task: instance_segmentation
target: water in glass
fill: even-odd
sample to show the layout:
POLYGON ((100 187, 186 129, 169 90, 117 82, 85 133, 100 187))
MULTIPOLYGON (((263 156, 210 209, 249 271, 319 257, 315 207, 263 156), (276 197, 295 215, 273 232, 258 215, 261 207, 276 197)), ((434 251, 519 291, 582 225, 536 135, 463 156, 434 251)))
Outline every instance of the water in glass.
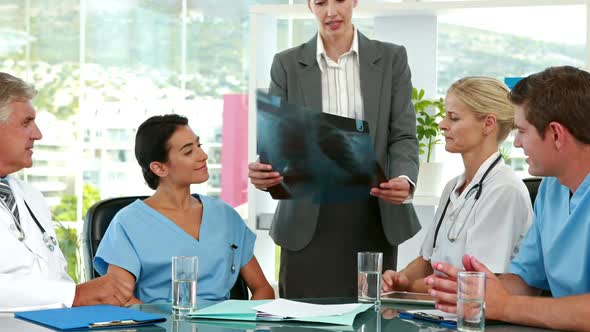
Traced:
POLYGON ((457 306, 457 329, 460 331, 484 331, 485 327, 485 307, 483 299, 458 299, 457 306))
POLYGON ((381 286, 381 273, 372 271, 368 272, 364 271, 360 271, 358 277, 358 300, 362 302, 369 302, 373 303, 378 302, 379 299, 378 294, 380 290, 381 286))
POLYGON ((175 315, 183 316, 190 312, 196 308, 197 298, 197 280, 174 280, 173 283, 172 306, 175 315))

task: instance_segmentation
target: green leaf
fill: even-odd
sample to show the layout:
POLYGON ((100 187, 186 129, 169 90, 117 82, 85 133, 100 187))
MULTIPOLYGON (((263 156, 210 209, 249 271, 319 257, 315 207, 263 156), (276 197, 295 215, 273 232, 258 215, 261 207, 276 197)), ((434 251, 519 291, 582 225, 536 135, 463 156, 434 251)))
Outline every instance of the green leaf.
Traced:
POLYGON ((414 106, 417 112, 423 113, 427 114, 425 112, 425 109, 431 105, 431 102, 427 100, 422 100, 415 103, 414 106))
POLYGON ((419 145, 420 154, 425 154, 430 157, 435 144, 441 143, 440 137, 442 132, 439 127, 439 122, 445 117, 444 102, 444 98, 430 99, 424 99, 425 91, 422 89, 412 88, 412 97, 416 114, 416 136, 420 142, 419 145))

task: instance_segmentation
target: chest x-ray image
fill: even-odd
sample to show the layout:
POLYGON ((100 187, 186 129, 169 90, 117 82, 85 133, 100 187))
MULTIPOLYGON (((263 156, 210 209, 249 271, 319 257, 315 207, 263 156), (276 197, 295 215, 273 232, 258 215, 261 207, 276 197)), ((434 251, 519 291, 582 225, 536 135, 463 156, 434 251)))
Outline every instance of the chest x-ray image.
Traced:
POLYGON ((367 122, 338 116, 286 103, 275 97, 258 90, 257 97, 257 150, 260 157, 260 162, 272 165, 273 169, 283 176, 283 183, 268 189, 274 199, 288 199, 312 196, 316 202, 345 202, 369 197, 370 188, 377 187, 379 183, 386 181, 383 171, 376 159, 367 122))

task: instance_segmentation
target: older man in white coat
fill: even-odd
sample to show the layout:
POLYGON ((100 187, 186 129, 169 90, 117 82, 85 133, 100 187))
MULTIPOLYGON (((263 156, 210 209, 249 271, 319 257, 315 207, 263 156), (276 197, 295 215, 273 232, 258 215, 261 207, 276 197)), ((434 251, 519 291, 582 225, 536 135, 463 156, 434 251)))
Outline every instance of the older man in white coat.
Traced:
POLYGON ((0 260, 0 311, 19 311, 34 308, 66 307, 106 303, 104 304, 124 305, 131 299, 134 285, 110 275, 95 279, 84 284, 76 285, 66 272, 67 264, 55 238, 50 212, 41 193, 31 186, 16 179, 12 174, 32 165, 33 143, 43 137, 35 122, 36 113, 30 102, 36 92, 30 85, 11 75, 0 72, 0 260))

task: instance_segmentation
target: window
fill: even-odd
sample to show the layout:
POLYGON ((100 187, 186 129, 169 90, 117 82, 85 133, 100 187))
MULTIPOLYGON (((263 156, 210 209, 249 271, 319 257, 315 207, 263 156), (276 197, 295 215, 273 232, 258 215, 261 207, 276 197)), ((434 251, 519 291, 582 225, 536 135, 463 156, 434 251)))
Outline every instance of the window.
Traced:
MULTIPOLYGON (((248 5, 288 3, 288 0, 232 0, 224 2, 213 0, 175 0, 167 1, 141 0, 132 2, 113 0, 42 0, 36 1, 0 0, 0 69, 33 83, 40 92, 32 102, 37 109, 39 122, 44 138, 35 145, 34 168, 25 170, 20 176, 29 180, 46 196, 52 209, 59 205, 61 214, 81 224, 84 211, 76 212, 76 204, 61 204, 66 197, 86 198, 86 184, 99 192, 91 197, 104 198, 125 195, 148 194, 152 192, 145 184, 134 156, 134 139, 137 128, 142 121, 155 114, 176 113, 187 116, 193 129, 207 146, 212 145, 212 181, 198 187, 200 193, 218 196, 230 190, 245 192, 247 183, 245 178, 234 187, 221 188, 221 177, 223 170, 246 167, 246 160, 237 160, 222 166, 223 139, 231 139, 235 132, 223 132, 224 98, 231 94, 247 94, 248 5)), ((248 149, 245 141, 242 148, 248 149)))
POLYGON ((108 139, 110 143, 116 143, 120 142, 125 143, 129 142, 131 139, 131 135, 129 134, 133 131, 131 129, 111 128, 107 129, 107 133, 108 139))
POLYGON ((107 155, 107 160, 111 162, 115 162, 124 163, 131 162, 130 157, 132 155, 132 151, 128 150, 125 150, 118 149, 114 150, 108 150, 106 151, 107 155))
POLYGON ((221 175, 218 169, 211 169, 209 173, 209 181, 211 185, 211 187, 216 188, 221 186, 221 175))
MULTIPOLYGON (((438 95, 444 96, 448 87, 459 78, 469 76, 490 76, 502 80, 506 77, 523 77, 551 66, 568 65, 579 67, 584 65, 586 41, 586 14, 585 6, 571 5, 565 6, 468 9, 458 10, 438 17, 438 59, 437 63, 438 75, 438 95)), ((530 176, 523 151, 513 147, 513 134, 501 146, 503 154, 508 157, 507 162, 523 178, 530 176)), ((462 169, 462 163, 458 157, 449 155, 442 147, 438 147, 439 161, 446 162, 445 169, 456 173, 455 169, 462 169)), ((446 177, 451 178, 450 172, 446 177)))
POLYGON ((97 171, 85 171, 83 174, 83 179, 84 181, 89 183, 96 187, 99 185, 99 172, 97 171))
MULTIPOLYGON (((224 122, 228 96, 248 94, 249 52, 249 6, 259 4, 288 4, 305 5, 307 0, 172 0, 166 1, 146 0, 130 1, 106 0, 0 0, 0 69, 34 83, 39 92, 34 101, 44 138, 35 145, 34 166, 19 175, 31 182, 46 196, 52 209, 61 204, 64 196, 90 199, 152 193, 145 184, 134 156, 134 139, 138 125, 151 115, 174 112, 188 117, 192 128, 201 138, 210 157, 210 181, 196 188, 198 192, 221 197, 229 191, 245 192, 248 181, 243 170, 248 160, 235 159, 223 164, 224 142, 234 142, 237 135, 232 117, 224 122), (243 176, 231 186, 224 187, 221 180, 229 169, 243 176), (99 195, 83 195, 89 184, 99 195)), ((583 65, 585 55, 586 11, 584 6, 565 6, 513 8, 506 10, 458 10, 439 16, 438 55, 438 93, 442 95, 453 80, 466 75, 522 76, 549 66, 561 64, 583 65)), ((277 49, 281 50, 308 41, 317 30, 312 14, 307 19, 277 20, 277 49)), ((373 18, 355 18, 355 25, 368 37, 375 35, 373 18)), ((510 164, 525 175, 526 166, 517 149, 512 149, 510 164)), ((79 224, 84 211, 62 214, 76 220, 79 224)), ((247 203, 245 197, 231 203, 235 206, 247 203)), ((242 139, 240 149, 247 149, 246 142, 242 139)), ((76 210, 75 203, 66 208, 76 210)))
POLYGON ((450 84, 459 78, 472 75, 482 75, 496 77, 500 79, 510 76, 525 76, 542 70, 550 66, 561 65, 584 66, 586 30, 585 6, 551 6, 544 7, 473 9, 456 11, 452 13, 439 16, 438 55, 438 91, 442 96, 450 84))

